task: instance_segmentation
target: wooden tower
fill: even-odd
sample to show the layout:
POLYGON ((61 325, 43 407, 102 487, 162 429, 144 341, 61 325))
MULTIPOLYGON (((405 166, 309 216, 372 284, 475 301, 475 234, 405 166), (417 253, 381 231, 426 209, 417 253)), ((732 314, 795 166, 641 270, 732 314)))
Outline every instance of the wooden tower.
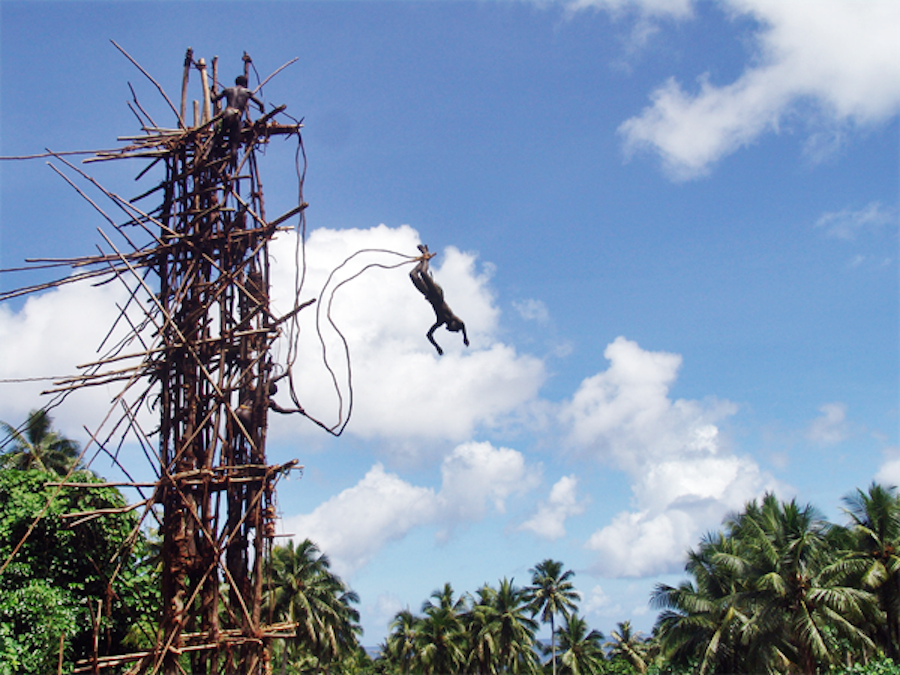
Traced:
MULTIPOLYGON (((86 162, 142 158, 148 161, 139 178, 154 168, 162 179, 138 197, 125 200, 107 191, 61 155, 53 155, 106 194, 126 215, 125 222, 111 222, 125 244, 106 237, 106 250, 97 256, 68 260, 78 273, 55 284, 88 278, 119 280, 129 288, 130 297, 119 318, 130 334, 77 376, 57 383, 52 393, 63 396, 79 387, 120 382, 123 388, 113 403, 115 427, 156 454, 156 483, 132 485, 145 490, 144 515, 156 515, 162 540, 161 615, 153 648, 135 653, 95 656, 78 663, 74 672, 100 672, 110 668, 135 673, 260 675, 270 671, 267 646, 272 638, 293 636, 294 624, 270 625, 263 610, 264 562, 275 535, 274 485, 297 461, 271 466, 265 454, 268 410, 303 413, 301 408, 286 410, 270 401, 279 379, 288 373, 275 365, 269 350, 278 336, 291 336, 301 304, 282 316, 274 316, 269 301, 269 244, 276 232, 293 228, 282 224, 303 216, 302 183, 297 206, 276 218, 268 220, 257 162, 257 151, 275 137, 300 137, 300 122, 283 123, 285 106, 274 108, 254 119, 242 110, 236 139, 226 118, 235 111, 219 110, 215 59, 211 78, 189 49, 185 59, 181 107, 178 111, 157 85, 178 120, 171 128, 156 125, 135 98, 133 110, 141 121, 142 134, 122 138, 126 147, 94 153, 86 162), (202 94, 194 104, 194 123, 184 122, 189 73, 199 70, 202 94), (136 420, 141 408, 158 412, 158 429, 144 431, 136 420)), ((10 297, 55 285, 44 284, 3 294, 10 297)), ((245 53, 244 76, 251 62, 245 53)), ((154 79, 126 54, 154 84, 154 79)))

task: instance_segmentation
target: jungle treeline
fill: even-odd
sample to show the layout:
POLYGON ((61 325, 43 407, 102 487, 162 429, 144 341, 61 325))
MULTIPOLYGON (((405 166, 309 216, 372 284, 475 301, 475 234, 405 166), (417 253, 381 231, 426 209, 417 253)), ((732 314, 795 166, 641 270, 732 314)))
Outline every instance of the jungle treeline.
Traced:
MULTIPOLYGON (((316 628, 317 617, 282 609, 281 618, 300 621, 306 629, 285 646, 277 659, 288 672, 370 672, 402 675, 499 674, 598 675, 604 673, 689 673, 693 674, 858 672, 900 675, 900 498, 896 488, 873 483, 867 490, 858 489, 843 499, 844 523, 831 523, 813 506, 766 495, 726 518, 717 532, 709 533, 687 554, 686 579, 676 586, 658 584, 648 602, 660 613, 650 636, 636 632, 626 620, 607 635, 590 627, 577 609, 580 597, 573 583, 574 573, 557 560, 544 560, 531 569, 529 583, 519 586, 507 578, 458 595, 449 583, 435 590, 416 613, 408 608, 397 613, 374 659, 362 652, 353 636, 360 634, 355 611, 350 608, 354 596, 338 583, 332 595, 344 604, 323 616, 344 616, 342 630, 316 628), (541 622, 549 625, 551 638, 547 644, 536 638, 541 622)), ((329 576, 327 559, 309 541, 276 553, 271 581, 273 591, 285 586, 284 561, 297 556, 321 566, 317 574, 329 576)), ((298 610, 315 604, 311 598, 297 603, 298 610)))
MULTIPOLYGON (((874 483, 843 498, 843 523, 831 523, 813 506, 766 495, 725 518, 718 531, 707 533, 686 556, 685 579, 676 586, 657 585, 648 601, 659 615, 650 635, 642 635, 625 620, 606 635, 590 626, 580 611, 573 571, 551 558, 536 563, 521 586, 508 577, 459 594, 448 582, 437 588, 418 608, 397 611, 383 644, 364 650, 356 594, 332 569, 328 557, 310 540, 275 547, 266 562, 265 609, 271 620, 295 623, 294 635, 271 644, 272 672, 287 675, 539 675, 787 673, 866 673, 870 675, 900 675, 900 498, 897 488, 874 483)), ((160 544, 152 531, 136 531, 136 514, 124 511, 125 499, 115 488, 80 490, 51 486, 71 470, 80 482, 101 480, 77 464, 78 446, 52 430, 50 417, 36 410, 19 430, 3 424, 9 438, 0 456, 0 675, 58 673, 60 653, 65 673, 97 645, 103 653, 121 653, 153 645, 159 608, 156 578, 160 568, 160 544), (73 528, 64 524, 61 514, 100 509, 116 511, 73 528), (102 607, 102 621, 96 634, 91 613, 102 607), (117 594, 107 593, 111 577, 117 577, 117 594)))

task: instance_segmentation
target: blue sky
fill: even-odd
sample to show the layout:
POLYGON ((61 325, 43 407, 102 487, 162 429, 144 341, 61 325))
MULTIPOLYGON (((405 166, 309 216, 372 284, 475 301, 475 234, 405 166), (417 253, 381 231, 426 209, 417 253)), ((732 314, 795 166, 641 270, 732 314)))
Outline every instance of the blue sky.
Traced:
MULTIPOLYGON (((246 50, 262 78, 293 57, 300 59, 265 86, 263 99, 305 120, 310 271, 309 294, 352 251, 375 246, 414 255, 421 241, 437 252, 434 273, 473 339, 470 349, 441 329, 436 336, 447 352, 439 359, 425 339, 431 312, 402 270, 369 273, 336 296, 336 317, 352 343, 355 414, 343 438, 330 440, 304 420, 273 420, 270 459, 300 458, 306 473, 278 490, 285 531, 317 540, 360 596, 366 645, 381 641, 393 612, 420 603, 447 580, 462 592, 506 576, 527 584, 529 567, 550 556, 574 570, 590 625, 607 632, 625 618, 648 632, 655 618, 646 601, 655 582, 680 579, 681 555, 729 511, 769 489, 813 503, 838 520, 841 496, 874 480, 900 484, 898 412, 898 190, 900 183, 900 11, 895 3, 650 0, 358 2, 0 2, 0 155, 116 147, 116 136, 137 133, 127 82, 161 125, 173 122, 155 88, 108 42, 114 38, 176 98, 186 47, 208 60, 218 54, 224 81, 238 73, 246 50)), ((121 290, 73 287, 0 307, 0 378, 63 374, 90 360, 114 314, 121 290)), ((91 254, 105 222, 41 160, 0 163, 0 267, 18 266, 26 258, 91 254)), ((292 145, 274 143, 261 162, 268 212, 282 214, 297 200, 292 145)), ((60 427, 77 439, 103 419, 112 390, 70 398, 55 414, 60 427)), ((337 412, 313 342, 303 342, 304 404, 326 418, 337 412)), ((0 384, 0 420, 17 421, 39 403, 40 384, 0 384)), ((87 165, 103 185, 125 196, 143 191, 133 181, 140 164, 87 165)), ((276 296, 289 297, 291 236, 276 244, 276 296)), ((33 278, 2 276, 3 290, 33 278)), ((100 457, 94 470, 113 475, 100 457)))

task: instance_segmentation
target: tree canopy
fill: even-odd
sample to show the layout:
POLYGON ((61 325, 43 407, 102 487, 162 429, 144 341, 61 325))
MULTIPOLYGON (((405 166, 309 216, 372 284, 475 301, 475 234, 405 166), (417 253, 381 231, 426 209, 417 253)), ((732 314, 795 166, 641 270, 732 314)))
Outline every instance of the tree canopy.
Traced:
MULTIPOLYGON (((846 524, 829 523, 814 506, 766 495, 725 518, 719 531, 707 533, 687 556, 683 582, 656 586, 649 603, 660 611, 652 635, 644 637, 627 621, 619 622, 607 640, 578 613, 579 594, 564 563, 547 558, 530 569, 530 584, 521 588, 509 577, 461 594, 446 582, 423 601, 418 615, 407 608, 396 613, 378 658, 373 661, 360 645, 359 598, 331 569, 329 557, 310 540, 274 547, 266 559, 265 601, 271 620, 291 625, 292 636, 275 643, 273 664, 280 673, 402 675, 545 675, 774 673, 900 675, 900 497, 896 488, 873 483, 866 491, 857 489, 844 499, 846 524), (549 648, 537 641, 538 621, 551 624, 549 648)), ((159 604, 156 570, 159 552, 118 490, 77 466, 77 445, 55 432, 46 413, 34 410, 20 430, 3 424, 10 439, 0 458, 0 675, 56 673, 61 653, 65 671, 92 653, 96 642, 99 653, 124 653, 129 647, 153 645, 159 604), (60 475, 71 473, 78 485, 61 485, 60 475)))
MULTIPOLYGON (((158 603, 143 536, 135 529, 136 519, 132 513, 112 513, 76 524, 65 514, 125 507, 125 498, 114 488, 58 488, 49 484, 60 480, 56 473, 35 469, 1 469, 0 474, 0 564, 7 564, 0 580, 0 674, 56 672, 61 640, 66 664, 91 655, 93 648, 93 627, 99 614, 98 646, 101 653, 120 653, 130 626, 143 616, 155 616, 158 603)), ((102 482, 87 471, 78 475, 80 482, 102 482)))

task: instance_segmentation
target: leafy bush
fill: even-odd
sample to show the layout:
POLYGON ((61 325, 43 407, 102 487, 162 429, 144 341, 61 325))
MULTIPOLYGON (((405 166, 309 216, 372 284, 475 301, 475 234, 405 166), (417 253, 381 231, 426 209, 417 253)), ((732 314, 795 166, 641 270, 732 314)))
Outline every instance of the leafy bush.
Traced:
MULTIPOLYGON (((141 617, 154 616, 159 603, 156 583, 151 581, 144 537, 139 536, 131 549, 122 546, 137 525, 134 513, 111 513, 71 527, 60 515, 71 513, 124 507, 125 499, 116 488, 66 488, 59 491, 46 483, 59 482, 58 474, 36 470, 1 469, 0 474, 0 565, 6 562, 27 533, 31 530, 0 578, 0 675, 57 672, 60 636, 64 636, 64 654, 68 672, 73 661, 90 656, 93 648, 93 623, 90 610, 103 606, 98 645, 102 653, 119 652, 129 626, 141 617), (37 519, 53 495, 51 503, 41 518, 37 519)), ((87 471, 78 473, 78 482, 102 482, 87 471)))
POLYGON ((889 658, 882 658, 882 659, 871 661, 867 664, 854 664, 850 669, 836 670, 831 671, 836 675, 900 675, 900 665, 896 664, 889 658))

